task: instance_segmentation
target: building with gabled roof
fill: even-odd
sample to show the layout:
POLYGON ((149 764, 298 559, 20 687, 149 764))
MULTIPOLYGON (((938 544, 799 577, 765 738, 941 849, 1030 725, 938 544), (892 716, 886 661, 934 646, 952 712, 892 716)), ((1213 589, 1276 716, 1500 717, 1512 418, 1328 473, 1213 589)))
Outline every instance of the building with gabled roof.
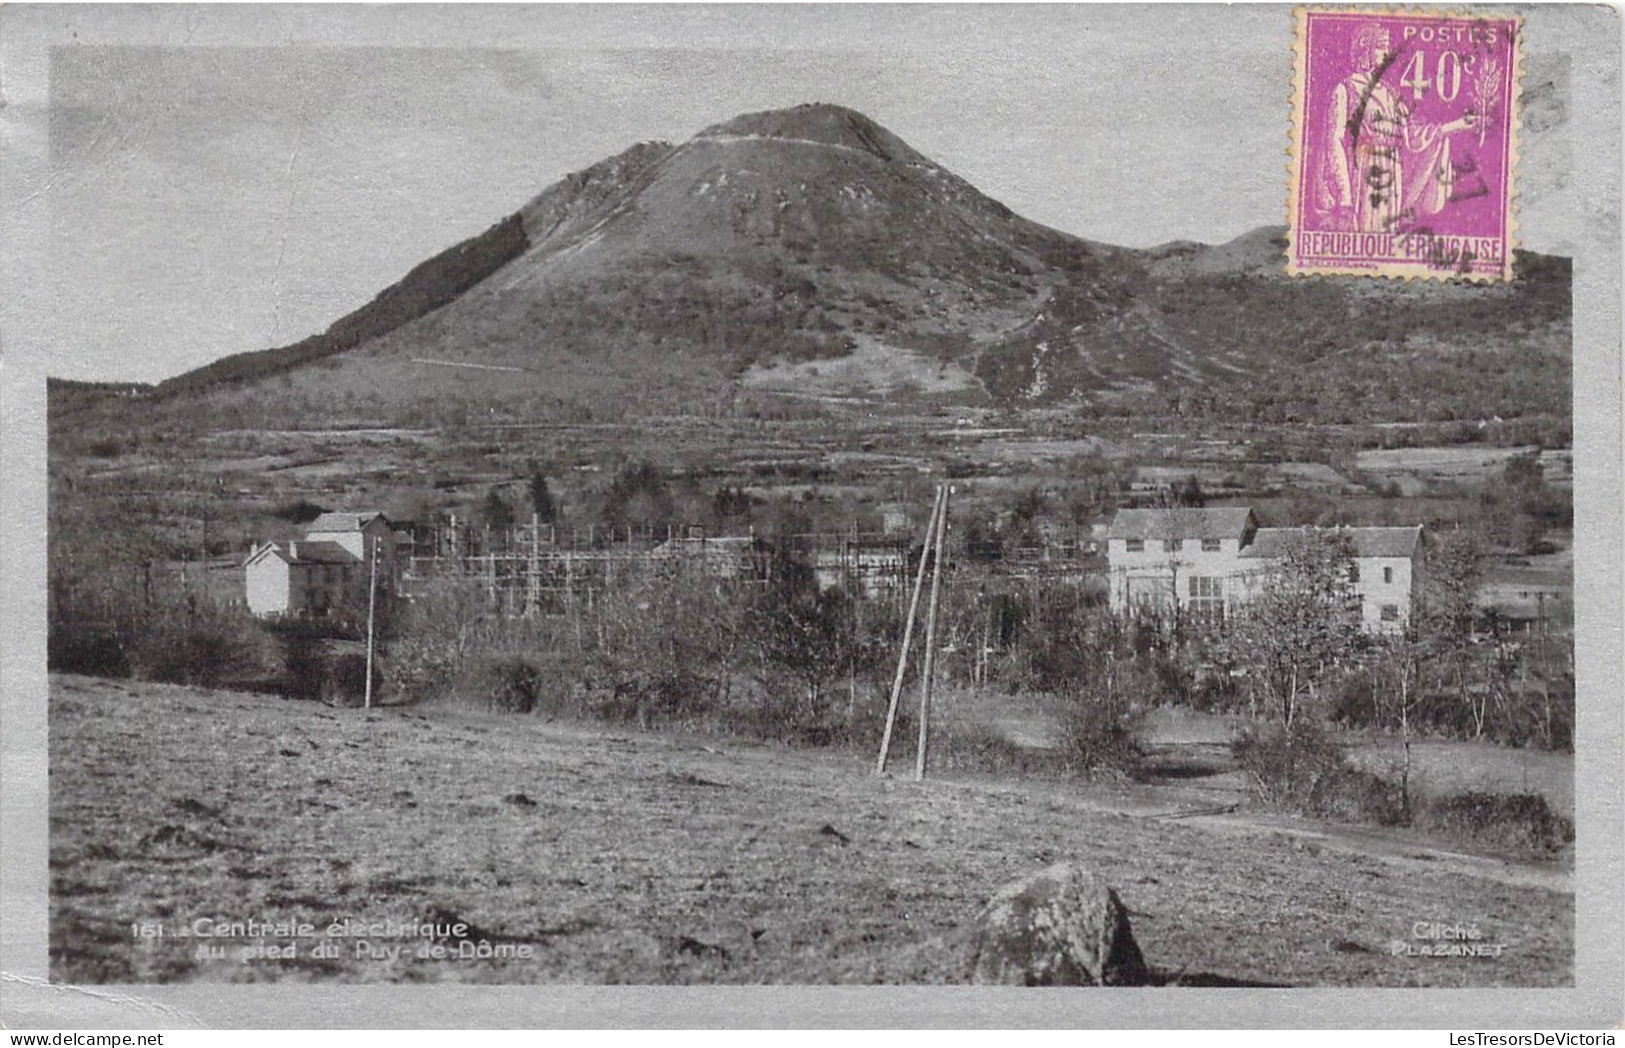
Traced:
POLYGON ((329 541, 291 541, 287 542, 268 542, 255 548, 245 561, 246 601, 251 613, 264 617, 307 616, 323 617, 348 604, 356 596, 356 579, 364 577, 363 560, 343 546, 329 541))
POLYGON ((262 616, 326 616, 342 606, 364 607, 370 582, 369 558, 376 557, 379 594, 393 593, 399 573, 399 542, 393 526, 380 511, 342 511, 322 514, 310 524, 303 539, 284 542, 268 542, 253 549, 244 563, 247 605, 254 614, 262 616))
MULTIPOLYGON (((1293 542, 1319 529, 1259 527, 1251 510, 1245 507, 1205 508, 1172 508, 1120 510, 1108 531, 1107 550, 1111 608, 1120 613, 1143 609, 1162 611, 1174 609, 1215 619, 1232 615, 1256 593, 1264 576, 1290 549, 1293 542)), ((1419 527, 1339 527, 1332 530, 1348 539, 1351 557, 1351 595, 1358 598, 1361 625, 1372 633, 1401 629, 1410 617, 1423 549, 1423 530, 1419 527)))
POLYGON ((1250 508, 1195 508, 1173 507, 1156 509, 1127 509, 1118 511, 1107 531, 1106 547, 1111 607, 1119 613, 1141 608, 1164 609, 1176 607, 1197 613, 1221 615, 1236 595, 1233 588, 1246 569, 1239 558, 1259 528, 1250 508))
POLYGON ((1351 592, 1359 599, 1361 626, 1371 632, 1384 632, 1401 629, 1410 617, 1414 594, 1418 581, 1418 566, 1423 547, 1423 528, 1417 525, 1406 527, 1260 528, 1251 543, 1241 554, 1241 559, 1252 562, 1262 571, 1285 554, 1291 543, 1318 531, 1328 531, 1347 539, 1351 561, 1351 592))

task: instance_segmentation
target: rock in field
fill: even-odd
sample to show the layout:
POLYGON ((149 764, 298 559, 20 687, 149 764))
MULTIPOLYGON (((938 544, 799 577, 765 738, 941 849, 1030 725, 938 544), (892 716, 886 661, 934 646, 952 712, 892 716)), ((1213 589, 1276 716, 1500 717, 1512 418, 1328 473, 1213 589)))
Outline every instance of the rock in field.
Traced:
POLYGON ((976 923, 971 956, 971 978, 973 982, 1033 986, 1144 985, 1149 980, 1145 962, 1132 934, 1126 911, 1115 892, 1095 873, 1072 863, 1059 863, 1004 886, 992 898, 976 923))

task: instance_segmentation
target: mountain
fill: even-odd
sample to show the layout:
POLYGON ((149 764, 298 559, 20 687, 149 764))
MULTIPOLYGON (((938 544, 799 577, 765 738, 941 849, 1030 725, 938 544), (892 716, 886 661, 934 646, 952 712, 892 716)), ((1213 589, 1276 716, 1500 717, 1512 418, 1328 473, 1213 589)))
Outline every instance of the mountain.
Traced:
POLYGON ((684 144, 642 143, 558 182, 486 232, 429 260, 326 332, 288 347, 230 357, 160 384, 158 398, 297 416, 440 420, 458 414, 611 419, 628 413, 721 410, 749 391, 1040 406, 1074 403, 1118 411, 1238 412, 1263 420, 1567 413, 1570 279, 1566 260, 1521 254, 1514 282, 1498 287, 1360 280, 1287 279, 1282 270, 1284 230, 1262 229, 1220 246, 1176 243, 1141 251, 1090 242, 1023 219, 858 112, 820 104, 747 115, 708 128, 684 144))

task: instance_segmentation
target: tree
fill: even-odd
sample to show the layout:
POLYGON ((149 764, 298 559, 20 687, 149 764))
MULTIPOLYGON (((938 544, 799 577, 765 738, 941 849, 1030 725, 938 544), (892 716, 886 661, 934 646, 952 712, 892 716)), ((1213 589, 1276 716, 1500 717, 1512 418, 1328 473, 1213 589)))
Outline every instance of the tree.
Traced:
POLYGON ((1408 822, 1411 810, 1412 735, 1421 706, 1422 690, 1420 686, 1421 671, 1428 647, 1413 617, 1402 630, 1381 639, 1373 651, 1374 663, 1373 683, 1379 722, 1385 722, 1400 732, 1403 758, 1400 774, 1400 798, 1403 818, 1408 822))
POLYGON ((719 524, 727 524, 732 522, 749 520, 755 502, 743 487, 729 487, 725 485, 717 489, 712 501, 713 516, 719 524))
POLYGON ((605 498, 601 514, 601 522, 613 530, 632 525, 646 527, 672 523, 674 503, 666 482, 657 468, 647 462, 627 465, 613 479, 605 498))
POLYGON ((546 476, 538 470, 533 472, 529 480, 528 487, 533 512, 538 522, 544 524, 553 524, 557 519, 557 506, 550 490, 546 476))
POLYGON ((791 542, 781 541, 770 553, 767 583, 752 603, 758 653, 763 669, 788 674, 801 685, 801 701, 790 704, 788 713, 793 723, 816 724, 828 711, 823 700, 825 686, 850 666, 850 647, 854 643, 851 598, 839 589, 824 591, 819 587, 807 553, 791 542))
POLYGON ((1285 726, 1290 730, 1306 696, 1314 694, 1318 685, 1343 666, 1360 643, 1358 616, 1350 609, 1354 597, 1351 580, 1352 550, 1348 539, 1334 530, 1304 528, 1289 536, 1280 554, 1259 578, 1257 592, 1238 615, 1226 639, 1234 663, 1244 668, 1278 710, 1285 726))
POLYGON ((481 504, 480 511, 482 522, 494 532, 503 533, 514 524, 514 512, 502 495, 498 488, 492 487, 481 504))
POLYGON ((1458 700, 1472 716, 1476 738, 1482 735, 1487 711, 1488 693, 1473 690, 1470 671, 1480 618, 1477 597, 1482 578, 1482 551, 1476 535, 1469 529, 1442 534, 1428 555, 1423 612, 1427 631, 1434 638, 1452 676, 1458 700))

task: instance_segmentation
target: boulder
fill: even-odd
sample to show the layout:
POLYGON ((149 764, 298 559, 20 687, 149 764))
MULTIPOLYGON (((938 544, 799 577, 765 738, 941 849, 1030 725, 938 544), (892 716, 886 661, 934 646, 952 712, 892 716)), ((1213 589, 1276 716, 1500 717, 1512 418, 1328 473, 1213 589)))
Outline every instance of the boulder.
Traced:
POLYGON ((1062 862, 1005 885, 992 898, 976 922, 971 955, 970 975, 972 982, 1032 986, 1145 985, 1150 979, 1142 954, 1133 937, 1125 908, 1114 891, 1096 873, 1075 864, 1062 862))

